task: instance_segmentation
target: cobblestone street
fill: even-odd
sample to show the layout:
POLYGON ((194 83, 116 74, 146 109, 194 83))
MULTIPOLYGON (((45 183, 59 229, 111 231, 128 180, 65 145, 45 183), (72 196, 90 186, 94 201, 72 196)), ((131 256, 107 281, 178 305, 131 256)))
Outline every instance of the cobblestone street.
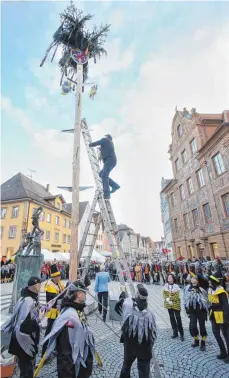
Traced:
MULTIPOLYGON (((188 329, 189 319, 183 314, 183 323, 185 330, 185 341, 181 342, 179 339, 171 340, 171 334, 172 334, 168 315, 163 306, 163 302, 161 294, 162 286, 148 286, 149 294, 149 304, 156 314, 158 329, 158 338, 154 348, 155 354, 160 367, 162 377, 165 378, 229 378, 229 366, 223 362, 216 359, 216 355, 220 352, 212 334, 210 323, 208 321, 208 331, 207 348, 206 352, 200 352, 198 347, 194 349, 190 346, 192 341, 188 329)), ((119 343, 119 339, 95 314, 89 317, 89 322, 96 338, 96 347, 103 361, 104 370, 100 370, 95 366, 92 377, 105 378, 118 378, 120 373, 123 357, 123 345, 119 343)), ((40 373, 40 377, 47 378, 51 376, 57 378, 56 361, 54 357, 51 362, 43 367, 40 373)), ((108 321, 107 324, 116 332, 120 334, 120 323, 108 321)), ((138 377, 135 363, 133 367, 131 377, 138 377)), ((19 376, 16 370, 13 378, 18 378, 19 376)))

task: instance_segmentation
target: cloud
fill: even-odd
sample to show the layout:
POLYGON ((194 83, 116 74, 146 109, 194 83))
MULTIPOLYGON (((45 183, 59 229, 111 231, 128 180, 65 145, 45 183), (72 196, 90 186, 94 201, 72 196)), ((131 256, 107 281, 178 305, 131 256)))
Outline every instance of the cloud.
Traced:
MULTIPOLYGON (((197 111, 205 113, 222 112, 229 104, 229 77, 228 73, 229 59, 229 42, 228 38, 229 26, 227 25, 218 29, 218 33, 211 27, 198 30, 189 40, 189 44, 185 43, 187 36, 178 39, 162 53, 152 54, 148 60, 142 64, 135 82, 130 89, 125 92, 123 96, 122 106, 119 110, 119 118, 121 119, 120 130, 126 134, 115 141, 118 159, 118 164, 111 176, 118 179, 122 188, 119 193, 115 194, 114 201, 116 215, 139 232, 151 234, 154 238, 159 238, 162 231, 160 220, 160 184, 162 176, 171 178, 172 172, 168 154, 168 147, 171 142, 171 125, 176 104, 180 110, 185 106, 190 109, 195 106, 197 111), (128 131, 139 132, 143 135, 128 135, 128 131)), ((110 129, 113 129, 114 121, 110 120, 110 129)))
POLYGON ((19 123, 21 127, 23 127, 26 131, 30 133, 32 132, 34 128, 34 124, 31 120, 21 108, 14 107, 12 103, 10 98, 3 96, 2 96, 1 100, 1 104, 3 112, 18 123, 19 123))
POLYGON ((111 24, 112 31, 116 30, 119 31, 122 27, 124 23, 125 16, 125 12, 121 9, 117 9, 113 11, 112 11, 110 15, 108 23, 111 24))

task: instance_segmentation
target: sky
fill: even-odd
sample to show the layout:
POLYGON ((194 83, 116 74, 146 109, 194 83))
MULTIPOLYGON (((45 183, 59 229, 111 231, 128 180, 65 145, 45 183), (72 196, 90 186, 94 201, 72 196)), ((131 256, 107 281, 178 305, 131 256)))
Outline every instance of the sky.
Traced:
MULTIPOLYGON (((180 2, 143 2, 86 1, 76 3, 80 10, 95 15, 90 25, 111 24, 109 35, 105 45, 108 55, 97 62, 89 61, 89 82, 98 83, 98 91, 93 102, 89 97, 90 84, 84 87, 82 114, 92 130, 92 139, 96 141, 108 133, 113 136, 118 162, 117 166, 110 176, 121 185, 121 189, 113 195, 111 200, 117 222, 126 224, 144 236, 148 236, 157 241, 163 234, 160 209, 161 177, 172 178, 172 170, 167 151, 171 142, 171 127, 176 105, 178 110, 195 108, 200 113, 219 113, 229 108, 229 2, 180 2)), ((41 69, 40 63, 60 23, 59 14, 66 6, 67 2, 18 2, 7 1, 2 3, 1 108, 1 183, 19 172, 29 176, 29 169, 34 170, 33 179, 45 185, 50 184, 51 193, 62 193, 67 202, 71 202, 71 194, 60 190, 56 186, 71 186, 73 139, 72 134, 63 134, 60 130, 73 128, 74 118, 75 98, 73 93, 63 97, 59 84, 60 74, 57 61, 50 63, 50 57, 41 69)), ((82 139, 80 177, 80 185, 95 185, 82 139)), ((92 201, 94 193, 93 189, 80 193, 80 199, 92 201)))

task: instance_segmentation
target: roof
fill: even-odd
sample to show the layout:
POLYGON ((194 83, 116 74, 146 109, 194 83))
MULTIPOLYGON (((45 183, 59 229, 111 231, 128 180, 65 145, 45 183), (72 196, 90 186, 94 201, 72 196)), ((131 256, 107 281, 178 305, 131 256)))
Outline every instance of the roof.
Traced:
MULTIPOLYGON (((82 218, 87 206, 90 203, 87 201, 83 201, 85 202, 80 202, 79 205, 80 205, 79 208, 79 220, 80 222, 82 218)), ((63 205, 63 208, 65 208, 65 211, 71 214, 72 208, 72 203, 67 203, 63 205)))
POLYGON ((161 181, 161 190, 163 190, 165 188, 171 183, 172 179, 164 179, 164 176, 161 181))
POLYGON ((132 229, 128 226, 125 224, 119 224, 121 225, 117 225, 118 231, 119 239, 121 242, 124 236, 127 231, 133 231, 133 229, 132 229))
MULTIPOLYGON (((61 194, 53 195, 42 185, 32 180, 26 176, 21 173, 18 173, 10 179, 1 185, 1 201, 14 201, 18 200, 29 199, 44 205, 45 206, 52 208, 58 211, 58 209, 51 204, 48 200, 52 200, 58 197, 62 199, 63 203, 63 211, 71 215, 71 210, 72 204, 66 204, 64 198, 61 194)), ((85 211, 88 202, 80 202, 80 209, 79 213, 81 219, 85 211)))
POLYGON ((19 200, 28 198, 38 202, 43 203, 48 205, 48 202, 43 199, 46 197, 51 197, 52 195, 45 187, 38 183, 32 180, 21 173, 19 173, 14 176, 1 185, 1 200, 6 201, 19 200))

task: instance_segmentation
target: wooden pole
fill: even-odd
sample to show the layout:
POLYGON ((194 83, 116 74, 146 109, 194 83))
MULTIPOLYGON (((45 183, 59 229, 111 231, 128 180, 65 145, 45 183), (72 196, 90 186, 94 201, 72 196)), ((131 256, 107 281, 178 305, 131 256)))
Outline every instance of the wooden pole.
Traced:
POLYGON ((74 131, 74 136, 72 172, 72 199, 71 230, 70 258, 70 271, 69 278, 71 282, 75 281, 77 278, 78 256, 78 238, 79 216, 79 187, 80 165, 80 149, 81 127, 81 121, 82 99, 83 73, 83 66, 77 63, 77 79, 76 102, 75 118, 74 131))

